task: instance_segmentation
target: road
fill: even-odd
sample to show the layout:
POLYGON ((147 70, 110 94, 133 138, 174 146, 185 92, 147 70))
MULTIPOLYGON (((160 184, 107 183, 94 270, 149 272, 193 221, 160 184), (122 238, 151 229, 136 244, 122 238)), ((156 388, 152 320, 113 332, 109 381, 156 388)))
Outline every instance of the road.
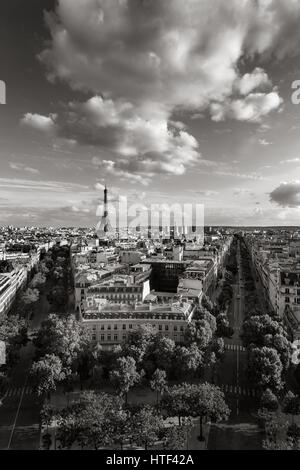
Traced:
MULTIPOLYGON (((39 430, 39 414, 41 406, 41 400, 33 393, 28 381, 29 370, 31 366, 34 354, 34 346, 30 340, 27 345, 20 350, 20 362, 14 367, 8 389, 3 400, 3 404, 0 408, 0 450, 34 450, 39 448, 40 431, 39 430)), ((52 286, 48 282, 35 310, 34 316, 30 323, 29 331, 39 327, 41 323, 48 315, 50 308, 47 298, 47 294, 52 286)))
POLYGON ((238 271, 236 277, 236 281, 233 285, 233 299, 228 315, 230 323, 234 331, 232 338, 225 340, 225 357, 217 372, 216 379, 216 383, 221 387, 225 394, 227 402, 231 410, 231 416, 227 423, 212 425, 210 431, 208 445, 208 449, 226 449, 230 450, 245 449, 260 449, 262 437, 261 433, 256 425, 253 415, 257 404, 256 391, 255 387, 249 381, 246 374, 247 362, 247 352, 243 345, 240 337, 244 316, 245 295, 244 294, 244 283, 241 265, 240 248, 240 243, 238 240, 237 255, 237 261, 238 271))

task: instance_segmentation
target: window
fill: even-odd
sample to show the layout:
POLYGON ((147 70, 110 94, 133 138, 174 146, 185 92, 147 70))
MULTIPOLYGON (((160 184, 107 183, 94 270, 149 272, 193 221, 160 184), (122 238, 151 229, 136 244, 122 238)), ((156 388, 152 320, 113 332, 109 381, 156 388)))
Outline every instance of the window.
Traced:
POLYGON ((159 329, 161 332, 162 328, 162 325, 159 325, 159 329))
POLYGON ((177 325, 174 326, 174 331, 177 331, 177 325))
POLYGON ((118 340, 118 336, 116 333, 114 336, 114 341, 117 341, 118 340))
POLYGON ((183 332, 184 331, 184 327, 182 326, 180 326, 180 331, 183 332))
POLYGON ((96 341, 96 334, 93 334, 92 336, 92 340, 95 341, 96 341))
POLYGON ((96 325, 94 325, 92 329, 95 331, 96 329, 96 325))
POLYGON ((107 335, 107 340, 110 341, 111 341, 111 335, 109 335, 111 334, 107 335))
POLYGON ((129 324, 129 329, 132 329, 132 324, 129 324))
POLYGON ((104 325, 101 325, 101 330, 104 330, 104 325))
POLYGON ((123 324, 122 327, 123 330, 126 330, 126 324, 123 324))
POLYGON ((165 329, 166 331, 169 330, 169 326, 167 325, 165 325, 165 329))
POLYGON ((118 328, 117 324, 114 325, 114 330, 117 330, 118 328))
POLYGON ((111 325, 108 325, 107 328, 109 330, 111 330, 111 325))
POLYGON ((124 334, 123 333, 122 339, 125 340, 126 339, 126 335, 124 334))
POLYGON ((102 342, 103 340, 104 342, 104 334, 101 334, 101 338, 100 336, 102 342))
POLYGON ((289 303, 290 302, 290 298, 289 297, 285 297, 285 303, 289 303))
POLYGON ((177 338, 177 334, 174 334, 174 339, 176 342, 177 338))
POLYGON ((289 292, 289 288, 286 288, 285 291, 286 294, 290 293, 289 292))

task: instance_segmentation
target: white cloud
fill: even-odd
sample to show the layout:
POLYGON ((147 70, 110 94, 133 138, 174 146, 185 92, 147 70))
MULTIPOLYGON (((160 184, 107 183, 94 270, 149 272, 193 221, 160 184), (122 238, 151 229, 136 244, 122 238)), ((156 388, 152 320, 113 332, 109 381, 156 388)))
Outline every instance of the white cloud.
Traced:
POLYGON ((57 115, 55 114, 51 114, 47 117, 39 114, 26 113, 22 119, 21 120, 21 124, 30 128, 43 132, 47 133, 52 132, 55 130, 55 122, 57 115))
POLYGON ((281 58, 288 53, 296 53, 292 46, 299 43, 300 34, 298 26, 300 7, 294 0, 288 0, 284 2, 260 0, 256 2, 250 0, 225 2, 221 0, 184 0, 171 0, 167 2, 148 1, 90 0, 60 0, 55 14, 46 14, 46 20, 52 36, 52 43, 40 55, 41 61, 47 65, 49 79, 54 80, 58 78, 65 80, 74 88, 119 99, 124 98, 135 105, 147 102, 165 106, 169 109, 180 108, 199 110, 211 100, 230 96, 234 85, 243 96, 258 87, 271 85, 266 72, 258 67, 241 77, 238 71, 239 60, 244 56, 256 54, 273 55, 281 58))
POLYGON ((258 54, 262 64, 265 58, 273 56, 280 59, 286 55, 296 53, 300 37, 298 25, 300 16, 300 4, 292 0, 281 2, 274 0, 232 0, 228 2, 221 0, 170 0, 166 1, 100 0, 59 0, 55 14, 46 13, 46 20, 52 39, 38 57, 47 68, 48 79, 52 81, 59 79, 68 83, 73 89, 87 92, 92 98, 83 103, 71 103, 61 116, 52 115, 48 117, 27 113, 21 123, 45 131, 57 131, 57 136, 75 142, 96 145, 111 152, 104 158, 113 164, 103 164, 107 171, 122 177, 148 182, 151 176, 158 173, 180 175, 201 160, 197 142, 182 125, 172 122, 176 112, 189 113, 191 117, 202 117, 208 109, 214 121, 222 121, 228 118, 246 122, 259 122, 271 112, 279 109, 282 102, 277 89, 272 84, 265 70, 261 66, 241 75, 240 64, 258 54))
POLYGON ((271 142, 267 141, 269 140, 263 139, 259 139, 258 141, 260 145, 265 146, 271 145, 271 142))
POLYGON ((136 109, 130 102, 106 100, 99 96, 95 96, 84 103, 70 103, 66 117, 61 124, 61 133, 68 135, 76 132, 77 138, 80 142, 98 145, 113 151, 120 157, 120 161, 109 167, 122 167, 123 171, 127 166, 133 174, 139 171, 150 174, 163 173, 178 175, 182 175, 187 167, 195 164, 200 157, 198 150, 198 143, 195 138, 183 129, 183 124, 179 122, 168 121, 168 115, 162 110, 153 112, 143 107, 136 109))
POLYGON ((97 182, 94 187, 96 190, 103 191, 105 188, 106 187, 102 184, 98 182, 97 182))
POLYGON ((21 171, 33 174, 39 174, 39 170, 38 169, 27 166, 25 164, 13 162, 9 162, 9 165, 11 169, 17 171, 21 171))
POLYGON ((254 192, 249 189, 245 188, 235 188, 233 191, 233 195, 236 196, 243 196, 247 195, 254 196, 254 192))
POLYGON ((259 122, 265 116, 280 106, 283 101, 276 91, 273 91, 267 94, 263 93, 251 93, 244 98, 240 98, 226 101, 221 103, 213 103, 211 107, 212 120, 216 121, 222 121, 227 118, 241 120, 239 121, 259 122))
POLYGON ((236 178, 254 180, 266 180, 267 178, 255 172, 243 173, 228 171, 219 170, 214 173, 220 176, 228 176, 236 178))
POLYGON ((298 225, 298 221, 300 217, 300 208, 290 208, 279 212, 278 215, 278 219, 279 219, 285 222, 289 221, 295 225, 298 225))
POLYGON ((237 91, 242 95, 246 96, 255 89, 260 88, 271 87, 271 82, 266 72, 262 69, 258 67, 253 70, 253 73, 247 73, 243 75, 240 79, 237 79, 234 85, 237 91))
POLYGON ((280 164, 297 163, 300 162, 300 158, 296 157, 295 158, 285 159, 287 160, 282 160, 281 159, 280 164))

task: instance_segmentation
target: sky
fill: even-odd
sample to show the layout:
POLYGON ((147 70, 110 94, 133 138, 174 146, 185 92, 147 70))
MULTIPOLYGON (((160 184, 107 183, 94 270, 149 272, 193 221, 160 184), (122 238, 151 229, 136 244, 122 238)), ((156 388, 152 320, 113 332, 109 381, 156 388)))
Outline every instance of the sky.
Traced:
POLYGON ((292 103, 292 83, 300 78, 300 2, 295 0, 139 0, 8 0, 0 3, 0 79, 6 83, 6 104, 0 106, 0 225, 37 226, 95 226, 99 217, 99 204, 102 200, 104 184, 108 185, 110 202, 127 197, 129 204, 138 203, 145 207, 151 204, 199 203, 204 205, 205 223, 209 225, 300 225, 300 104, 292 103))

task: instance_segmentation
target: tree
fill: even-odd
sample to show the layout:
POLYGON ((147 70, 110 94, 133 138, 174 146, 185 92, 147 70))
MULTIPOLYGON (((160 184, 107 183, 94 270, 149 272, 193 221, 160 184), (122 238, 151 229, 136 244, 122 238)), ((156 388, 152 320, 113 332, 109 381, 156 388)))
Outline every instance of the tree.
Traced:
POLYGON ((129 356, 135 359, 136 363, 141 363, 147 350, 149 346, 153 342, 156 335, 155 329, 151 325, 143 325, 138 329, 129 333, 125 341, 122 346, 122 354, 125 356, 129 356))
POLYGON ((252 316, 245 321, 243 325, 243 332, 241 336, 246 347, 252 343, 257 346, 263 346, 267 345, 266 342, 270 341, 270 336, 280 335, 281 336, 286 337, 286 333, 282 325, 279 320, 267 314, 263 315, 256 315, 252 316), (266 339, 265 337, 266 335, 271 335, 266 339))
POLYGON ((275 394, 268 388, 262 394, 260 402, 262 407, 270 411, 276 411, 278 408, 278 400, 275 394))
POLYGON ((34 277, 31 283, 31 284, 33 288, 40 287, 44 285, 46 281, 46 278, 44 274, 40 272, 38 272, 34 277))
POLYGON ((215 353, 217 359, 221 359, 223 357, 225 349, 225 344, 223 338, 218 337, 214 337, 210 347, 211 351, 215 353))
POLYGON ((293 440, 295 442, 299 441, 300 439, 300 426, 295 423, 293 423, 288 427, 287 432, 287 436, 293 440))
POLYGON ((117 359, 117 368, 111 372, 110 376, 112 380, 116 383, 120 393, 124 395, 126 403, 128 398, 128 393, 131 388, 141 380, 142 375, 137 372, 136 366, 136 362, 133 357, 127 356, 129 357, 121 357, 117 359))
POLYGON ((89 378, 91 371, 93 371, 95 366, 98 364, 103 355, 103 351, 102 346, 98 343, 95 344, 91 343, 84 346, 82 350, 79 354, 76 360, 76 370, 79 374, 81 386, 82 388, 83 381, 89 378))
POLYGON ((129 431, 131 439, 138 445, 143 445, 145 450, 159 438, 160 433, 163 428, 163 421, 161 416, 157 414, 153 408, 149 405, 145 405, 135 412, 131 414, 130 422, 129 431))
POLYGON ((248 372, 249 376, 253 382, 263 389, 265 388, 269 388, 273 391, 278 391, 282 389, 283 385, 281 376, 283 369, 279 354, 275 349, 266 347, 260 348, 255 348, 250 351, 250 354, 248 368, 248 372))
POLYGON ((6 363, 9 368, 16 364, 19 358, 19 351, 22 346, 26 345, 28 340, 26 323, 24 319, 19 317, 16 315, 9 316, 3 317, 0 320, 0 340, 5 342, 6 348, 6 363))
POLYGON ((146 376, 150 378, 154 372, 157 368, 165 370, 167 374, 171 371, 173 363, 174 354, 175 346, 175 342, 171 339, 161 335, 155 334, 151 339, 148 344, 144 356, 142 363, 143 368, 146 372, 146 376))
POLYGON ((150 380, 150 385, 151 389, 157 393, 157 407, 159 403, 159 394, 163 393, 167 390, 167 386, 166 373, 164 370, 156 369, 154 373, 153 374, 151 382, 150 380))
POLYGON ((191 423, 179 426, 174 425, 166 427, 162 430, 163 448, 165 450, 178 450, 185 449, 185 445, 188 445, 188 435, 191 429, 191 423))
POLYGON ((173 375, 177 378, 186 377, 190 373, 199 371, 203 363, 204 354, 196 343, 192 343, 188 346, 176 346, 174 356, 174 363, 176 363, 177 367, 173 369, 173 375))
POLYGON ((42 324, 34 341, 35 347, 36 345, 38 357, 40 357, 46 354, 56 354, 61 360, 64 367, 71 367, 90 341, 90 334, 82 324, 82 323, 76 320, 75 316, 71 315, 65 318, 61 318, 54 314, 51 314, 42 324))
POLYGON ((69 372, 64 370, 62 363, 59 357, 52 354, 47 354, 46 356, 38 361, 33 363, 30 372, 30 376, 35 390, 38 396, 46 394, 49 396, 51 392, 56 391, 57 383, 62 381, 65 379, 69 372))
POLYGON ((230 326, 230 324, 227 316, 225 312, 219 313, 216 319, 217 327, 216 335, 219 337, 226 337, 231 338, 234 332, 234 331, 230 326))
POLYGON ((122 438, 120 436, 120 421, 124 422, 128 421, 128 417, 126 413, 123 409, 123 401, 118 397, 104 393, 84 392, 77 401, 73 402, 72 405, 60 411, 58 418, 58 433, 57 438, 62 448, 71 448, 73 444, 77 442, 81 448, 87 448, 91 447, 97 450, 102 446, 106 446, 111 445, 116 439, 124 439, 124 432, 122 438))
POLYGON ((35 304, 39 299, 39 293, 38 289, 36 289, 28 288, 23 294, 21 298, 25 305, 30 306, 33 304, 35 304))
POLYGON ((196 342, 199 347, 203 350, 207 348, 213 337, 213 333, 209 323, 206 320, 202 319, 194 322, 190 322, 187 327, 185 335, 187 343, 190 344, 196 342))
POLYGON ((161 401, 161 408, 165 410, 169 417, 178 416, 179 426, 181 423, 181 418, 191 416, 190 411, 189 396, 191 385, 187 383, 182 383, 179 385, 174 385, 173 387, 169 387, 167 391, 164 394, 161 401))
POLYGON ((44 404, 40 412, 40 416, 41 424, 42 426, 46 425, 47 427, 47 434, 48 432, 48 428, 52 421, 54 414, 54 409, 48 404, 44 404))
POLYGON ((300 414, 300 397, 293 394, 293 392, 289 391, 285 396, 283 400, 282 407, 282 411, 287 414, 290 414, 292 417, 292 422, 294 425, 294 418, 295 416, 300 414))
POLYGON ((190 416, 199 417, 200 427, 200 431, 199 440, 204 441, 203 430, 203 418, 209 419, 214 422, 217 422, 228 419, 230 412, 229 408, 226 403, 224 398, 224 394, 219 387, 206 382, 198 385, 191 385, 188 399, 190 403, 190 416))

